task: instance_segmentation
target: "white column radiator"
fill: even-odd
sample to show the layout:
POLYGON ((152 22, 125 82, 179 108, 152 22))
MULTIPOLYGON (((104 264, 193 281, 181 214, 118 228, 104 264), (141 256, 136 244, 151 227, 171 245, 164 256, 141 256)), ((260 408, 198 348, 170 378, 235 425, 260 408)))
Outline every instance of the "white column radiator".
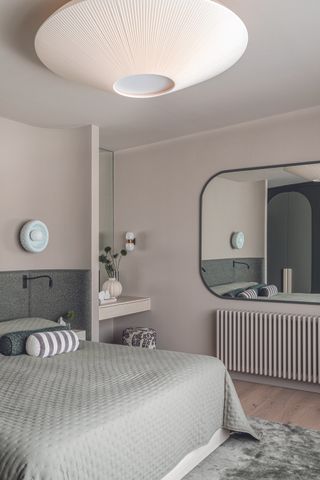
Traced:
POLYGON ((232 371, 298 381, 320 384, 320 317, 296 315, 225 310, 218 310, 216 331, 217 345, 217 357, 223 361, 228 370, 232 371))

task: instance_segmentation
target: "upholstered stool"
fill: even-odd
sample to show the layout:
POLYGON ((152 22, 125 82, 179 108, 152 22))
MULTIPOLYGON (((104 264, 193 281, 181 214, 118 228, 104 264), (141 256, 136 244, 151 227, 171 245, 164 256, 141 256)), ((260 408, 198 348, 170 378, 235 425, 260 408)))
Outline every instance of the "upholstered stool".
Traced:
POLYGON ((123 331, 122 342, 123 345, 152 349, 156 349, 156 332, 154 329, 145 327, 138 327, 134 328, 130 327, 132 328, 127 328, 123 331))

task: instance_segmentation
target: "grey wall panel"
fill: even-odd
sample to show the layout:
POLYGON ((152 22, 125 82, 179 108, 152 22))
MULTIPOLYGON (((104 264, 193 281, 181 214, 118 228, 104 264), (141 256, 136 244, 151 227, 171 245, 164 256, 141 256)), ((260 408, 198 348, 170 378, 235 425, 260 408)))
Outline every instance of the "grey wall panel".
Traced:
POLYGON ((0 272, 0 321, 8 320, 21 317, 41 317, 55 320, 60 316, 70 310, 76 311, 76 317, 72 324, 72 328, 77 328, 86 329, 90 334, 90 272, 86 270, 32 270, 34 271, 6 272, 0 272), (33 277, 41 275, 49 275, 53 281, 53 287, 49 289, 49 283, 47 277, 29 281, 27 290, 22 288, 22 278, 24 274, 33 277))
POLYGON ((76 312, 76 317, 72 324, 74 328, 89 328, 89 283, 89 271, 67 270, 51 271, 32 272, 32 276, 43 275, 50 275, 53 280, 53 287, 49 288, 47 278, 30 281, 30 316, 42 316, 54 320, 68 311, 72 310, 76 312))
POLYGON ((282 290, 282 269, 290 267, 288 263, 287 254, 288 217, 288 195, 285 193, 276 196, 269 201, 268 208, 268 237, 267 246, 268 250, 267 255, 267 279, 268 283, 276 285, 281 292, 282 290))
POLYGON ((293 270, 293 292, 304 293, 311 293, 312 284, 312 212, 310 202, 303 194, 296 192, 289 192, 288 233, 287 239, 288 259, 288 264, 293 270))
POLYGON ((214 286, 237 282, 252 282, 263 283, 263 278, 264 258, 230 258, 228 259, 219 259, 205 260, 201 262, 202 268, 202 275, 205 281, 208 286, 214 286), (243 264, 244 263, 248 264, 250 268, 243 264), (234 265, 234 262, 239 262, 234 265))
POLYGON ((310 202, 306 196, 299 192, 281 192, 270 199, 268 207, 268 283, 274 283, 281 291, 282 283, 282 268, 291 268, 293 272, 293 292, 298 293, 311 293, 312 289, 312 211, 310 202))
POLYGON ((28 272, 0 272, 0 321, 17 318, 22 318, 28 316, 29 308, 29 294, 28 290, 22 288, 22 275, 28 272))

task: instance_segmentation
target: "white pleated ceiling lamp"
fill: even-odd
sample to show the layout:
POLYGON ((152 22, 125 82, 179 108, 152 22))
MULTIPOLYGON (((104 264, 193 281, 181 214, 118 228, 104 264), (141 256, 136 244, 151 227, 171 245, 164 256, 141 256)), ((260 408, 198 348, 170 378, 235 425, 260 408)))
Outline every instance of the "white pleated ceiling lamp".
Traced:
POLYGON ((108 91, 114 91, 124 96, 142 98, 153 97, 180 90, 211 78, 223 72, 237 62, 245 51, 248 41, 248 32, 242 20, 233 12, 224 6, 212 0, 73 0, 52 14, 42 25, 38 31, 35 40, 35 49, 40 60, 51 70, 62 77, 108 91))

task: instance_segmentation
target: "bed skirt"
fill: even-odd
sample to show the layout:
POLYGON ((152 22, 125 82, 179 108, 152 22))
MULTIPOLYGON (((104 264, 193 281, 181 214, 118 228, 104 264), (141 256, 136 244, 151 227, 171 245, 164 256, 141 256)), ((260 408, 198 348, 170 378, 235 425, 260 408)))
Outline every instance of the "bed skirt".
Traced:
POLYGON ((220 446, 228 439, 231 431, 221 428, 216 431, 207 444, 201 447, 194 450, 184 457, 175 468, 168 473, 162 480, 181 480, 208 456, 220 446))

